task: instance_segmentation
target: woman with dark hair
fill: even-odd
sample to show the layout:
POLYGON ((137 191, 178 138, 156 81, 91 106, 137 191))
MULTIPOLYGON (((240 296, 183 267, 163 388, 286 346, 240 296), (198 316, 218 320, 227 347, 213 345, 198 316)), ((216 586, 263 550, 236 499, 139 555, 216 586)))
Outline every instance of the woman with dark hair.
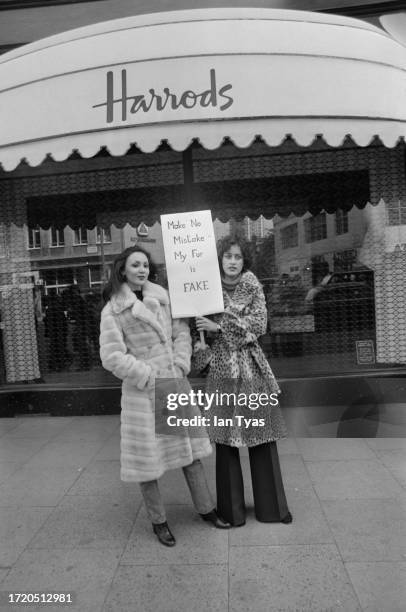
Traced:
POLYGON ((171 547, 176 543, 166 521, 166 516, 157 481, 164 472, 170 469, 182 467, 196 509, 204 519, 219 528, 226 528, 230 526, 217 516, 200 459, 212 453, 206 432, 200 433, 200 438, 183 435, 155 435, 155 380, 184 378, 190 370, 191 342, 188 325, 184 320, 172 319, 168 294, 164 288, 147 280, 153 267, 150 255, 139 246, 127 248, 113 262, 110 280, 103 292, 105 303, 101 316, 100 353, 103 366, 123 381, 121 403, 121 477, 123 481, 140 483, 148 515, 153 525, 153 530, 161 543, 171 547))
POLYGON ((196 330, 207 332, 209 347, 204 349, 198 341, 194 352, 195 362, 208 363, 207 393, 225 393, 219 402, 207 413, 210 419, 208 428, 210 439, 216 443, 216 480, 218 512, 234 526, 244 525, 246 517, 243 480, 238 447, 248 446, 256 517, 260 522, 278 522, 289 523, 293 520, 288 508, 281 474, 276 442, 287 435, 277 399, 280 389, 257 339, 266 332, 267 313, 263 291, 258 279, 249 269, 251 259, 248 244, 239 237, 228 236, 219 241, 218 250, 225 310, 212 318, 196 317, 196 330))

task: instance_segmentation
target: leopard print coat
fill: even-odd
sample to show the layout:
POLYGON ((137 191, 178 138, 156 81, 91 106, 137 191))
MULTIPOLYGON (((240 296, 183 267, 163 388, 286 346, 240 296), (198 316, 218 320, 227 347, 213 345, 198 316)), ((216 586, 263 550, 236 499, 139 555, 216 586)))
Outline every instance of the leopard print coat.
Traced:
MULTIPOLYGON (((234 393, 237 402, 220 402, 205 412, 211 421, 208 430, 211 441, 232 446, 253 446, 286 437, 286 429, 277 398, 280 390, 269 364, 258 342, 258 338, 266 332, 267 312, 262 287, 254 274, 248 271, 243 273, 232 297, 223 289, 225 312, 212 317, 221 327, 221 332, 217 334, 210 348, 206 351, 211 353, 206 389, 207 393, 234 393), (249 408, 243 397, 255 394, 257 398, 259 393, 269 395, 274 394, 271 402, 253 409, 256 402, 252 401, 249 408), (251 419, 248 426, 243 419, 251 419)), ((194 354, 199 354, 198 342, 194 354)))

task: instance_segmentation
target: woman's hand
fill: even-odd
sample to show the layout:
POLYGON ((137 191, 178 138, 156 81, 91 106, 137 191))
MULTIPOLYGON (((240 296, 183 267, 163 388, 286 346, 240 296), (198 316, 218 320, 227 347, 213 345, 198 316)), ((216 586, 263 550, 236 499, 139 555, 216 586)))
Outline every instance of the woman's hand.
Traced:
POLYGON ((213 321, 205 317, 196 317, 196 325, 198 332, 205 331, 213 333, 216 333, 220 331, 220 325, 219 325, 213 321))

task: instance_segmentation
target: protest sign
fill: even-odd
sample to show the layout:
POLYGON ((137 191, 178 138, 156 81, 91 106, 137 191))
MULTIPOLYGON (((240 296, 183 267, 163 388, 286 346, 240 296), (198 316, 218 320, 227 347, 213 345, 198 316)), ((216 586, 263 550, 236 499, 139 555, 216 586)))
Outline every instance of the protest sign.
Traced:
POLYGON ((174 317, 185 317, 202 316, 224 311, 224 307, 213 225, 210 210, 185 213, 161 215, 161 223, 172 313, 174 317))

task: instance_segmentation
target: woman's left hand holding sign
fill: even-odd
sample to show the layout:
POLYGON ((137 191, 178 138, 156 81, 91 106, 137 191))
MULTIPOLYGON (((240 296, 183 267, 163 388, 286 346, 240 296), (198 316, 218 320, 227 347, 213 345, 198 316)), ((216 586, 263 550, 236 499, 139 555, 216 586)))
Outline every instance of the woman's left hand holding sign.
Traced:
POLYGON ((218 324, 211 320, 205 317, 196 317, 196 326, 198 331, 200 332, 204 331, 209 332, 216 333, 219 331, 220 327, 218 324))

